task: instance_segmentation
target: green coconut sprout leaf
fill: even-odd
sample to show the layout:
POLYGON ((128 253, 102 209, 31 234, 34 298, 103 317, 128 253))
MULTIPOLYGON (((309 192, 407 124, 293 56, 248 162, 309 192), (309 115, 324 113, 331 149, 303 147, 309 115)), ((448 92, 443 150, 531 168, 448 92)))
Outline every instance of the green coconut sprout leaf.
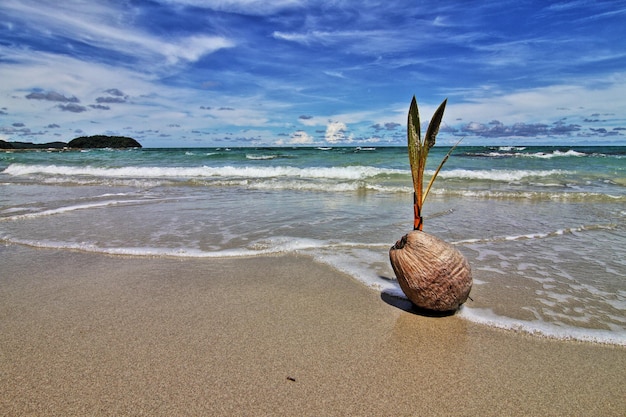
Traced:
POLYGON ((440 105, 435 112, 428 126, 426 136, 424 140, 427 145, 429 149, 433 147, 435 143, 436 139, 436 135, 438 134, 440 125, 442 120, 445 108, 447 103, 447 99, 445 99, 440 105))
MULTIPOLYGON (((421 197, 420 164, 422 149, 420 130, 420 120, 416 98, 413 96, 408 115, 407 127, 408 147, 409 157, 414 189, 417 193, 419 188, 419 196, 421 197)), ((422 167, 421 172, 422 174, 424 169, 422 167)))
POLYGON ((408 151, 414 190, 415 217, 414 228, 421 230, 422 226, 421 209, 431 187, 439 172, 453 150, 460 142, 460 140, 453 146, 444 158, 431 178, 427 187, 426 192, 423 192, 423 186, 424 172, 429 151, 435 144, 447 102, 447 98, 442 102, 435 112, 430 122, 424 139, 421 138, 419 113, 416 99, 414 95, 408 112, 407 129, 408 151))

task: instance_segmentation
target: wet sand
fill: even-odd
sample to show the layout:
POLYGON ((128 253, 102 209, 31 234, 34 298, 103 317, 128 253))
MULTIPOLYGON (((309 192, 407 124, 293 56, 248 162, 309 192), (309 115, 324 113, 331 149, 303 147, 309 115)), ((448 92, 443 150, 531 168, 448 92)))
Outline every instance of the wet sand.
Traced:
POLYGON ((554 340, 481 326, 455 317, 427 317, 408 310, 408 306, 370 290, 350 277, 302 256, 286 256, 222 259, 187 259, 120 257, 67 251, 34 249, 16 245, 0 246, 0 415, 133 416, 211 415, 220 416, 296 415, 300 416, 533 415, 624 415, 626 405, 626 347, 554 340))

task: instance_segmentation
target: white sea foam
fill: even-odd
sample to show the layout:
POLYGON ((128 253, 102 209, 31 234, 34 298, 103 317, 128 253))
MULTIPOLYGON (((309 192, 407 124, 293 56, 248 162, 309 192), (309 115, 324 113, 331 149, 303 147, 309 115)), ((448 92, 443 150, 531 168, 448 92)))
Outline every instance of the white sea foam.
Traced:
MULTIPOLYGON (((134 167, 104 168, 88 166, 80 167, 57 165, 33 165, 11 164, 2 172, 14 176, 38 174, 53 175, 129 178, 178 178, 213 177, 268 178, 287 177, 319 179, 355 180, 385 175, 409 174, 408 170, 385 168, 380 168, 368 166, 330 167, 313 167, 301 168, 289 166, 274 166, 256 167, 252 166, 194 167, 134 167)), ((452 179, 472 179, 510 182, 532 177, 544 177, 567 174, 567 171, 557 170, 480 170, 453 169, 440 172, 438 177, 452 179)), ((427 171, 426 174, 432 175, 435 171, 427 171)))
POLYGON ((206 251, 194 248, 184 247, 110 247, 102 246, 92 242, 77 242, 57 241, 49 239, 33 240, 16 238, 9 235, 0 236, 0 241, 11 244, 16 244, 45 249, 56 249, 73 250, 114 255, 145 256, 183 257, 194 258, 244 257, 249 257, 285 253, 293 253, 304 250, 318 247, 324 243, 313 239, 304 239, 278 238, 266 241, 260 241, 253 244, 248 248, 225 249, 212 251, 206 251))
POLYGON ((581 157, 588 156, 586 153, 573 150, 562 151, 556 150, 549 152, 535 152, 531 153, 523 152, 519 152, 527 149, 524 147, 503 146, 498 148, 498 150, 489 152, 481 153, 478 155, 498 158, 507 157, 536 158, 543 159, 550 159, 558 157, 581 157))
POLYGON ((506 146, 502 146, 498 148, 498 149, 502 151, 508 151, 515 150, 519 151, 527 149, 525 148, 527 147, 522 147, 506 146))
POLYGON ((301 168, 288 166, 266 167, 257 167, 247 166, 237 167, 233 166, 215 167, 204 166, 200 167, 127 167, 117 168, 81 167, 54 165, 33 165, 11 164, 2 172, 14 176, 38 174, 53 175, 129 178, 178 178, 215 177, 264 178, 287 177, 321 179, 333 179, 354 180, 382 175, 405 174, 405 170, 379 168, 368 166, 333 167, 315 167, 301 168))
MULTIPOLYGON (((456 169, 445 171, 441 171, 437 177, 452 179, 456 178, 463 179, 485 180, 492 181, 501 181, 505 182, 518 181, 526 178, 539 177, 547 177, 555 175, 563 175, 568 173, 567 171, 557 170, 558 169, 546 170, 478 170, 456 169)), ((427 172, 432 176, 433 172, 427 172)))
MULTIPOLYGON (((239 181, 237 185, 244 186, 249 189, 274 191, 281 190, 315 191, 338 192, 367 191, 372 191, 388 193, 413 193, 413 188, 409 186, 391 186, 373 183, 365 181, 343 181, 339 182, 327 181, 321 181, 313 182, 305 180, 290 179, 286 179, 282 181, 278 180, 274 181, 246 181, 243 183, 239 181)), ((236 182, 230 182, 234 186, 236 182)))
POLYGON ((74 205, 45 210, 37 212, 16 215, 7 217, 0 219, 5 221, 10 220, 26 219, 31 218, 60 214, 78 210, 106 207, 108 206, 126 204, 136 204, 144 201, 142 200, 113 200, 111 201, 99 202, 74 205))
POLYGON ((541 320, 530 321, 515 319, 495 314, 491 309, 471 308, 464 305, 457 314, 461 317, 470 321, 498 328, 523 332, 556 339, 585 341, 606 344, 612 344, 626 346, 626 332, 583 328, 579 327, 551 324, 541 320))
POLYGON ((246 154, 246 159, 253 160, 269 160, 279 158, 279 155, 275 154, 265 155, 260 155, 246 154))
POLYGON ((375 265, 381 251, 376 249, 383 247, 387 249, 389 245, 374 244, 369 247, 355 243, 330 244, 322 250, 318 250, 313 253, 313 257, 318 261, 329 265, 336 269, 349 275, 368 287, 379 292, 402 298, 406 298, 397 281, 392 277, 384 278, 378 273, 375 265), (354 247, 349 251, 341 250, 341 248, 350 247, 354 247), (375 260, 369 263, 363 260, 375 260))
POLYGON ((587 155, 582 152, 578 152, 573 150, 569 150, 564 152, 563 151, 555 150, 555 151, 547 153, 540 152, 531 154, 519 154, 519 156, 539 158, 545 159, 549 159, 557 157, 582 157, 587 155))
MULTIPOLYGON (((614 195, 603 193, 581 192, 564 192, 560 190, 554 192, 534 191, 511 191, 489 190, 457 189, 441 187, 430 191, 431 195, 455 195, 468 198, 487 199, 499 199, 506 200, 510 199, 517 200, 523 199, 530 200, 542 200, 561 201, 565 202, 570 201, 582 201, 586 202, 597 201, 626 201, 626 195, 614 195)), ((406 188, 402 189, 398 188, 397 192, 401 191, 405 192, 409 191, 412 192, 412 188, 406 188)), ((545 187, 544 185, 532 184, 534 186, 541 187, 545 187)), ((563 185, 559 185, 559 189, 563 189, 563 185)))
POLYGON ((614 224, 594 224, 592 225, 582 225, 578 227, 560 229, 544 232, 540 232, 517 235, 503 236, 496 236, 479 239, 479 238, 459 240, 451 243, 455 245, 470 244, 494 242, 527 240, 536 239, 541 239, 560 236, 566 234, 580 233, 585 231, 608 230, 612 230, 618 227, 614 224))
MULTIPOLYGON (((164 198, 116 200, 101 201, 81 204, 76 204, 49 209, 10 216, 0 218, 0 221, 6 221, 26 219, 49 216, 67 213, 80 210, 95 209, 113 206, 132 205, 153 203, 157 201, 180 200, 186 197, 178 197, 176 198, 164 198)), ((34 210, 31 208, 16 208, 14 211, 34 210)), ((10 213, 10 210, 5 210, 4 213, 10 213)))

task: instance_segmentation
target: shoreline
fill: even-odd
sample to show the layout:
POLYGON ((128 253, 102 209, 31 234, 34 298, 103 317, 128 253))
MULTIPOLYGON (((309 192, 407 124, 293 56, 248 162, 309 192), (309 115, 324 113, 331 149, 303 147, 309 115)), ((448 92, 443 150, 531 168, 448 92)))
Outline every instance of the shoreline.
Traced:
POLYGON ((305 256, 277 255, 247 258, 197 258, 133 257, 9 245, 0 247, 3 267, 0 273, 0 415, 456 415, 621 415, 626 407, 626 348, 618 346, 545 338, 484 326, 456 317, 425 317, 414 313, 357 282, 352 277, 305 256))

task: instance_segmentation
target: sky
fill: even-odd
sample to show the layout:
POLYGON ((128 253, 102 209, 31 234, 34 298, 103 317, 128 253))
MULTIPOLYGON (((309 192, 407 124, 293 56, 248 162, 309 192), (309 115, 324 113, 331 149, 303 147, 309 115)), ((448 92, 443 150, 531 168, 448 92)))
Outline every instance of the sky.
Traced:
POLYGON ((406 146, 407 111, 415 94, 424 128, 440 102, 449 99, 436 145, 450 145, 463 138, 463 145, 626 145, 626 1, 565 0, 561 1, 383 0, 135 0, 1 0, 0 5, 0 140, 43 143, 99 134, 134 137, 145 147, 304 146, 406 146))

